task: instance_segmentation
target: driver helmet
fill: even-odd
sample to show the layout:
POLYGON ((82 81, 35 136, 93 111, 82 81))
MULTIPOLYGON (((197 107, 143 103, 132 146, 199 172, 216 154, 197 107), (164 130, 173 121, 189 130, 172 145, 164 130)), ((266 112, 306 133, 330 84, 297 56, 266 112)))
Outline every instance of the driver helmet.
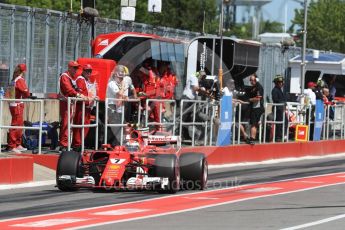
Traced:
POLYGON ((140 150, 140 147, 139 142, 135 141, 128 141, 126 144, 126 149, 130 152, 135 152, 140 150))

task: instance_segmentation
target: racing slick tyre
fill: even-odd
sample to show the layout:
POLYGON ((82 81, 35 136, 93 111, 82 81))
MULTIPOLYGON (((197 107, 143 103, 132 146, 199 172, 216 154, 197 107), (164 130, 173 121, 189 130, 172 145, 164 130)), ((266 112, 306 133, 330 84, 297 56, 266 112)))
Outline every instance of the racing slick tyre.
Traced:
POLYGON ((169 182, 167 186, 163 189, 158 189, 158 192, 163 193, 175 193, 180 190, 180 177, 179 162, 177 156, 173 154, 158 154, 153 158, 155 158, 155 162, 154 175, 157 177, 163 177, 168 178, 169 182))
POLYGON ((79 189, 75 186, 76 181, 76 177, 79 176, 80 168, 81 154, 77 152, 71 151, 63 151, 60 156, 58 162, 56 173, 56 183, 58 188, 62 191, 74 191, 79 189), (69 180, 59 180, 59 177, 64 175, 66 176, 70 176, 72 178, 69 180))
POLYGON ((180 168, 181 180, 183 184, 183 188, 187 190, 203 190, 206 188, 208 176, 208 163, 206 157, 201 153, 185 153, 180 156, 180 168))

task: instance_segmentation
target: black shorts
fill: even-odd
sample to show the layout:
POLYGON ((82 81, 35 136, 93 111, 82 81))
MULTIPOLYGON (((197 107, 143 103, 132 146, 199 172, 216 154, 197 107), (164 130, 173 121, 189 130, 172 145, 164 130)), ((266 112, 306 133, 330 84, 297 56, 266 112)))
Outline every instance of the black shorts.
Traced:
MULTIPOLYGON (((248 104, 241 104, 241 122, 248 122, 249 118, 249 113, 250 105, 248 104)), ((237 105, 235 116, 235 121, 238 122, 239 122, 239 106, 237 105)))
POLYGON ((251 108, 250 117, 250 125, 257 125, 259 123, 261 116, 264 112, 264 109, 262 108, 251 108))

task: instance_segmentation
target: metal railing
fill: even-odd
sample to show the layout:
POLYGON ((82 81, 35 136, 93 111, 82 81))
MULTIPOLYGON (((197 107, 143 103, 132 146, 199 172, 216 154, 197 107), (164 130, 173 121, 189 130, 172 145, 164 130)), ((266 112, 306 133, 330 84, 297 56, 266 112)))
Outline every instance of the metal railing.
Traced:
MULTIPOLYGON (((210 124, 210 129, 209 133, 210 133, 209 145, 212 146, 214 146, 212 145, 217 142, 215 141, 217 140, 213 141, 214 138, 213 133, 219 129, 215 123, 215 119, 220 119, 218 118, 219 110, 219 105, 217 104, 211 104, 212 109, 211 110, 210 119, 209 126, 210 124)), ((217 135, 216 133, 216 137, 217 139, 217 135)))
POLYGON ((37 130, 39 131, 38 142, 38 154, 41 154, 42 140, 42 131, 44 115, 44 102, 43 100, 23 99, 0 99, 0 152, 1 154, 2 136, 2 129, 12 129, 37 130), (4 107, 4 102, 20 102, 27 103, 31 102, 34 103, 38 103, 40 106, 39 125, 38 127, 18 126, 13 126, 3 125, 2 122, 4 107))
POLYGON ((120 141, 119 139, 121 145, 123 144, 124 134, 123 132, 125 131, 122 129, 128 125, 123 123, 125 123, 125 107, 124 105, 120 105, 121 109, 121 111, 116 111, 117 107, 116 108, 116 103, 121 103, 128 102, 129 104, 134 103, 138 103, 138 107, 137 124, 140 125, 141 121, 140 99, 122 99, 106 98, 105 107, 105 129, 104 134, 105 132, 104 144, 109 144, 107 143, 108 137, 108 127, 117 127, 121 128, 121 136, 120 141), (107 110, 111 110, 111 112, 121 114, 121 123, 117 124, 115 124, 109 123, 109 111, 107 110), (110 108, 110 104, 115 106, 115 108, 110 108))
MULTIPOLYGON (((213 104, 209 101, 195 100, 181 100, 180 107, 180 115, 177 114, 177 108, 178 104, 175 100, 149 99, 146 100, 146 108, 141 108, 142 102, 140 99, 113 99, 107 98, 105 104, 105 124, 104 128, 105 143, 107 143, 108 137, 108 128, 117 128, 121 129, 121 136, 120 143, 122 146, 124 139, 124 129, 127 125, 128 118, 124 113, 126 106, 132 106, 136 108, 132 120, 139 125, 151 126, 164 125, 173 127, 173 133, 182 136, 183 129, 189 128, 191 141, 190 145, 214 145, 213 139, 217 138, 217 133, 214 137, 214 131, 218 129, 215 121, 218 117, 218 104, 213 104), (163 121, 163 103, 173 103, 171 119, 168 121, 163 121), (122 108, 119 114, 119 121, 115 123, 109 123, 109 113, 116 110, 118 102, 122 108), (149 108, 152 103, 156 104, 159 115, 159 122, 149 120, 150 112, 149 108), (190 116, 188 121, 181 118, 188 113, 190 116), (201 131, 200 139, 196 140, 196 133, 201 131), (127 105, 121 103, 129 102, 127 105), (188 107, 185 103, 189 103, 188 107), (137 104, 135 106, 131 103, 137 104)), ((277 125, 281 125, 282 137, 282 142, 290 142, 288 128, 291 128, 290 134, 295 131, 294 127, 299 124, 308 125, 312 129, 313 124, 323 128, 321 139, 326 140, 345 139, 345 104, 339 104, 325 106, 325 115, 322 123, 316 123, 312 120, 314 116, 312 107, 297 103, 289 103, 287 107, 285 104, 266 103, 264 116, 262 120, 259 124, 258 139, 258 143, 276 142, 277 125), (277 106, 282 106, 284 109, 282 121, 277 121, 277 106), (271 140, 266 139, 267 135, 269 131, 268 126, 272 126, 271 140), (287 115, 292 115, 296 118, 290 120, 287 115), (334 111, 334 117, 330 116, 331 110, 334 111), (289 138, 284 139, 285 135, 289 138), (273 107, 273 112, 270 111, 273 107)), ((96 100, 96 120, 95 124, 85 124, 85 114, 86 104, 84 99, 76 98, 68 98, 68 148, 70 151, 71 145, 71 134, 74 128, 81 128, 82 141, 82 152, 85 148, 85 133, 84 128, 95 128, 95 148, 98 149, 98 132, 104 130, 99 130, 99 104, 96 100), (82 113, 81 124, 74 124, 72 120, 74 115, 73 111, 77 102, 82 104, 82 113)), ((3 129, 26 129, 39 131, 38 152, 41 153, 42 149, 42 138, 44 113, 43 100, 19 99, 2 99, 0 102, 0 117, 3 118, 4 114, 4 103, 16 101, 38 103, 40 104, 40 119, 38 127, 15 126, 4 125, 2 118, 0 122, 0 131, 3 129)), ((248 126, 249 122, 241 120, 241 105, 233 107, 232 144, 242 144, 240 137, 240 130, 235 130, 235 127, 241 125, 248 126), (236 115, 240 117, 235 119, 236 115), (239 110, 237 114, 235 110, 239 110)), ((184 142, 189 145, 188 140, 184 142)), ((0 135, 0 144, 2 140, 0 135)))
MULTIPOLYGON (((267 125, 270 124, 273 129, 273 140, 271 141, 275 142, 276 140, 276 129, 277 125, 281 125, 282 133, 282 140, 280 141, 284 142, 286 130, 285 123, 286 117, 285 112, 285 104, 283 103, 266 103, 265 106, 265 122, 264 137, 266 137, 267 131, 267 125), (282 121, 278 121, 276 120, 277 116, 277 109, 275 109, 279 106, 284 108, 283 111, 283 117, 282 121), (267 107, 272 107, 273 114, 273 118, 272 120, 268 120, 268 115, 269 115, 267 107)), ((266 143, 266 140, 264 140, 264 143, 266 143)))
POLYGON ((192 126, 192 137, 191 135, 192 146, 196 145, 195 144, 195 138, 196 126, 203 126, 204 128, 204 144, 205 146, 207 142, 207 138, 208 120, 204 121, 196 121, 196 116, 202 109, 206 109, 206 111, 209 111, 209 103, 208 101, 200 100, 189 100, 183 99, 182 101, 181 99, 180 110, 180 123, 179 134, 182 138, 182 132, 184 127, 187 127, 192 126), (187 122, 183 121, 183 118, 185 114, 190 112, 192 109, 193 113, 192 120, 191 122, 187 122), (190 103, 193 104, 184 110, 184 104, 186 103, 190 103), (203 106, 204 108, 200 107, 203 106))
MULTIPOLYGON (((233 128, 232 143, 235 144, 240 144, 241 138, 241 128, 242 126, 244 130, 245 128, 245 126, 249 125, 249 122, 247 121, 242 121, 242 103, 235 103, 233 109, 233 128), (237 126, 237 131, 236 129, 237 126), (238 110, 238 114, 237 112, 238 110), (236 130, 236 134, 235 132, 236 130)), ((248 104, 250 103, 246 103, 244 104, 248 104)))
POLYGON ((175 134, 176 122, 176 102, 175 100, 161 99, 147 99, 146 101, 145 114, 145 125, 146 127, 153 126, 171 126, 173 127, 172 132, 173 136, 175 134), (163 108, 165 105, 165 103, 173 103, 173 117, 172 121, 167 120, 164 116, 163 108), (158 114, 159 118, 157 123, 157 121, 149 121, 150 114, 155 111, 152 110, 157 110, 157 106, 159 106, 158 114))
MULTIPOLYGON (((9 83, 10 75, 13 71, 16 65, 20 63, 26 63, 28 67, 27 75, 28 85, 31 91, 35 93, 51 93, 58 92, 58 86, 56 80, 65 69, 69 60, 74 60, 80 57, 91 57, 91 48, 90 44, 91 36, 91 23, 84 21, 79 15, 68 12, 63 12, 47 9, 43 9, 14 5, 0 3, 0 61, 5 71, 6 76, 0 77, 0 86, 5 86, 9 83)), ((188 31, 133 22, 125 22, 117 19, 95 18, 95 33, 96 35, 121 31, 137 32, 154 34, 165 37, 187 41, 193 38, 201 35, 201 33, 188 31)))
POLYGON ((325 130, 326 130, 325 138, 328 140, 330 137, 330 133, 332 138, 334 140, 335 140, 337 135, 337 130, 339 130, 339 135, 341 139, 344 139, 344 134, 345 124, 344 126, 345 118, 345 105, 328 105, 325 109, 326 115, 328 115, 328 119, 326 119, 325 126, 326 126, 325 130), (330 119, 330 113, 332 109, 334 114, 334 115, 333 119, 330 119))
MULTIPOLYGON (((290 137, 289 136, 289 131, 290 127, 294 127, 297 125, 302 125, 300 124, 309 125, 310 127, 311 121, 311 106, 309 105, 307 106, 300 103, 290 102, 289 102, 286 107, 287 127, 287 132, 288 130, 287 137, 290 137)), ((290 138, 286 138, 286 142, 290 142, 290 138)), ((309 134, 308 136, 308 141, 309 139, 309 134)), ((285 128, 284 126, 284 130, 286 130, 285 128)))
POLYGON ((98 100, 94 100, 96 108, 96 113, 95 124, 85 124, 85 112, 87 99, 78 98, 68 97, 67 104, 68 102, 68 151, 72 150, 71 149, 71 140, 72 136, 71 134, 72 128, 80 128, 82 129, 81 138, 82 143, 81 144, 81 151, 84 151, 85 139, 85 128, 96 128, 95 135, 95 149, 98 149, 98 130, 99 124, 98 126, 99 116, 99 104, 98 100), (81 124, 74 124, 73 121, 74 116, 74 112, 71 113, 71 109, 75 108, 77 102, 81 102, 82 104, 82 120, 81 124))

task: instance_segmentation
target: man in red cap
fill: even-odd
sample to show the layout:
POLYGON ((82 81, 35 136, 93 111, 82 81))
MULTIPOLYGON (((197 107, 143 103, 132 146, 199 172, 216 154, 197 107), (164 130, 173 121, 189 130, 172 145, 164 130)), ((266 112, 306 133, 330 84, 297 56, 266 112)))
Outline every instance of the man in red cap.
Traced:
POLYGON ((304 89, 304 93, 307 97, 308 101, 307 103, 309 103, 313 106, 315 106, 316 102, 316 95, 314 91, 317 85, 315 82, 308 82, 307 85, 307 89, 304 89))
MULTIPOLYGON (((74 87, 73 79, 79 67, 80 66, 78 62, 74 61, 70 61, 68 64, 68 70, 60 75, 59 82, 59 88, 60 110, 60 122, 61 120, 60 129, 59 141, 60 146, 60 150, 64 151, 67 150, 68 142, 68 111, 67 98, 70 97, 84 97, 83 95, 78 92, 77 91, 75 85, 74 87)), ((71 112, 70 117, 72 117, 73 112, 72 112, 71 112)), ((72 108, 71 107, 71 111, 74 109, 72 108)))
MULTIPOLYGON (((30 95, 30 93, 25 80, 25 73, 27 69, 25 64, 20 64, 16 66, 13 74, 12 83, 12 88, 10 94, 11 94, 10 99, 19 99, 28 98, 30 95)), ((27 150, 27 149, 21 146, 22 140, 22 129, 9 129, 9 135, 8 150, 17 153, 27 150)), ((11 126, 24 126, 23 114, 24 112, 24 103, 19 101, 15 101, 10 103, 10 112, 12 117, 11 126)))
MULTIPOLYGON (((86 125, 90 124, 90 120, 91 112, 93 105, 93 100, 97 98, 95 94, 94 85, 90 82, 90 78, 92 73, 92 67, 89 63, 83 66, 83 70, 81 76, 78 76, 75 81, 76 83, 77 91, 82 95, 89 99, 89 100, 85 102, 84 124, 86 125)), ((82 128, 73 128, 73 138, 72 145, 74 150, 80 151, 82 142, 82 128)), ((77 125, 82 125, 83 103, 77 101, 75 114, 73 123, 77 125)), ((84 134, 83 139, 88 135, 89 128, 84 128, 84 134)))

